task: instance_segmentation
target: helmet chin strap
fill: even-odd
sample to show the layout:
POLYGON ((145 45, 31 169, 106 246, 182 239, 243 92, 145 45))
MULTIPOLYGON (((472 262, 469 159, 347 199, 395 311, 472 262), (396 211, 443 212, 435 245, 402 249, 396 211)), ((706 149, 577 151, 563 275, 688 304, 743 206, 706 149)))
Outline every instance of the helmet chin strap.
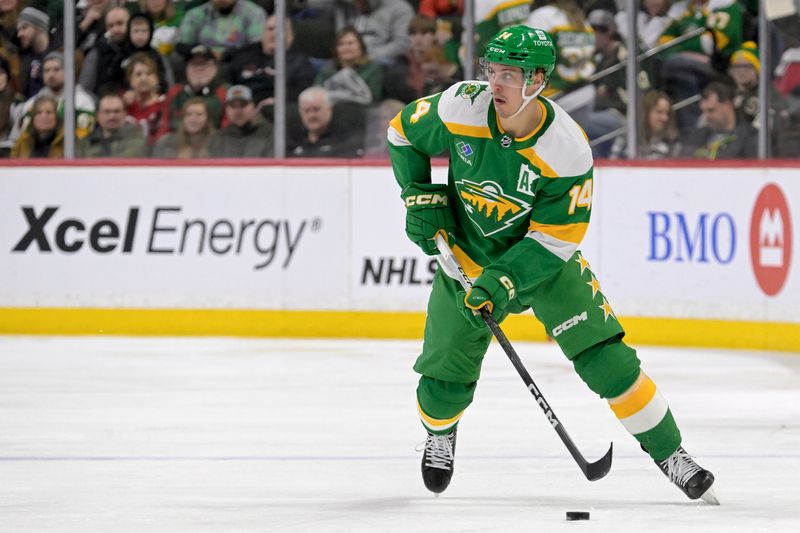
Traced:
POLYGON ((523 111, 524 108, 542 92, 546 84, 543 81, 539 88, 532 94, 528 96, 525 93, 528 85, 523 85, 521 88, 522 101, 518 110, 514 114, 509 117, 509 119, 513 118, 523 111))

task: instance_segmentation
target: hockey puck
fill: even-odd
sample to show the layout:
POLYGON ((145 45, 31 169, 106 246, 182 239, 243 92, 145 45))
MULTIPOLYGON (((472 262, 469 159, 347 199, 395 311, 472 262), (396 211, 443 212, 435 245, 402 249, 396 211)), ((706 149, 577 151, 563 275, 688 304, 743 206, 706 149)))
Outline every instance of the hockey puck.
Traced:
POLYGON ((566 514, 566 520, 570 521, 581 520, 590 520, 590 513, 581 511, 567 511, 566 514))

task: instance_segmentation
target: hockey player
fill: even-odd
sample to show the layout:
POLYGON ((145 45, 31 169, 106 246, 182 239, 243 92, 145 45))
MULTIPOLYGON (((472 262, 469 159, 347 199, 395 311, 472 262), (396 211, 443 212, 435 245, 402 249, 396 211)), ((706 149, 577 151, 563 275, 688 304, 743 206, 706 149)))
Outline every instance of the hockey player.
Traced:
POLYGON ((664 397, 641 368, 635 351, 623 342, 624 332, 578 246, 586 231, 592 206, 593 162, 588 142, 579 126, 556 104, 540 96, 554 68, 556 55, 552 39, 545 31, 519 25, 503 29, 490 40, 480 64, 488 82, 466 81, 407 105, 389 124, 388 141, 393 167, 406 208, 406 235, 429 255, 437 254, 434 235, 444 231, 463 268, 476 282, 466 295, 457 281, 437 270, 428 304, 423 349, 413 368, 421 375, 417 389, 418 413, 428 433, 422 460, 422 477, 427 489, 439 494, 448 487, 453 471, 458 421, 473 398, 482 361, 492 336, 477 311, 486 306, 497 321, 531 307, 590 389, 607 400, 612 410, 662 470, 690 498, 711 497, 712 473, 698 466, 681 445, 681 435, 664 397), (430 157, 448 150, 450 157, 447 185, 431 183, 430 157))

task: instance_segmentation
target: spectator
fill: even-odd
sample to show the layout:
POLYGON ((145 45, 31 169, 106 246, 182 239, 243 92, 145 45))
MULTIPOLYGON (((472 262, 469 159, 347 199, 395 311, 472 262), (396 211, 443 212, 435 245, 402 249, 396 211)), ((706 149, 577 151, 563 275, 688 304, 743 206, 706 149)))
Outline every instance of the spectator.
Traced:
MULTIPOLYGON (((596 66, 597 71, 602 71, 627 60, 628 50, 621 40, 613 12, 597 9, 590 12, 587 20, 594 31, 595 39, 595 52, 593 60, 596 66)), ((622 69, 604 77, 596 82, 595 111, 601 111, 607 109, 614 109, 625 115, 627 108, 627 81, 626 71, 622 69)), ((646 91, 651 89, 650 70, 646 65, 642 64, 639 71, 638 85, 640 90, 646 91)))
POLYGON ((800 47, 795 47, 784 50, 774 72, 775 76, 775 86, 779 93, 785 96, 792 94, 796 96, 800 96, 800 47))
POLYGON ((50 96, 41 96, 33 103, 33 117, 30 123, 11 149, 11 157, 21 159, 40 158, 59 159, 63 158, 64 148, 63 149, 64 138, 63 125, 57 115, 57 101, 50 96))
POLYGON ((185 101, 181 110, 180 124, 176 132, 167 135, 159 139, 154 148, 154 157, 161 158, 192 159, 209 157, 209 150, 211 138, 214 130, 210 120, 208 100, 201 97, 194 96, 185 101))
POLYGON ((43 86, 42 60, 47 53, 51 51, 51 44, 49 34, 49 16, 33 7, 26 7, 20 13, 17 19, 17 37, 19 44, 18 55, 19 59, 20 79, 19 87, 22 94, 26 99, 36 96, 43 86))
POLYGON ((550 86, 542 93, 547 96, 558 91, 569 91, 579 86, 597 70, 593 58, 595 43, 594 33, 583 12, 574 0, 539 0, 527 19, 526 25, 549 32, 557 46, 558 55, 555 69, 550 78, 550 86))
POLYGON ((79 79, 82 86, 87 90, 96 95, 112 92, 122 92, 126 87, 125 74, 122 62, 128 57, 127 41, 128 23, 130 17, 129 12, 123 7, 114 7, 108 11, 105 17, 106 34, 89 53, 84 60, 79 79))
MULTIPOLYGON (((10 135, 12 140, 16 140, 27 127, 33 116, 32 112, 34 101, 41 96, 49 96, 55 98, 57 102, 57 111, 59 118, 63 121, 65 96, 64 91, 65 76, 64 69, 64 56, 59 52, 51 52, 43 59, 43 78, 44 86, 37 95, 25 102, 21 108, 17 111, 13 129, 10 135)), ((80 85, 75 85, 76 138, 84 138, 90 133, 94 126, 95 120, 95 106, 94 101, 91 97, 80 85)))
POLYGON ((210 152, 212 156, 225 158, 234 157, 271 157, 273 153, 273 127, 258 112, 254 103, 252 91, 248 87, 241 85, 234 85, 228 89, 226 99, 226 114, 230 125, 215 133, 211 141, 210 152))
MULTIPOLYGON (((761 67, 757 45, 753 42, 746 42, 736 51, 732 55, 728 71, 735 85, 735 91, 734 104, 740 119, 750 123, 757 127, 759 103, 758 96, 758 75, 761 67)), ((772 104, 777 103, 778 94, 773 90, 772 104)))
MULTIPOLYGON (((669 0, 643 0, 641 8, 637 13, 637 32, 640 44, 644 50, 648 50, 657 45, 664 32, 671 23, 681 17, 686 8, 686 0, 673 2, 669 0)), ((615 16, 615 23, 619 31, 621 38, 627 42, 627 34, 628 24, 626 11, 618 11, 615 16)))
POLYGON ((408 30, 411 45, 408 53, 393 67, 385 72, 384 91, 384 97, 399 100, 407 103, 411 101, 436 92, 436 88, 450 81, 456 82, 455 78, 459 76, 458 65, 448 62, 441 47, 436 40, 436 22, 432 19, 421 16, 415 16, 410 22, 408 30))
POLYGON ((15 35, 17 24, 17 18, 23 6, 21 4, 18 0, 0 0, 0 43, 5 42, 12 42, 15 35))
MULTIPOLYGON (((670 159, 676 157, 680 152, 680 145, 671 101, 666 93, 657 90, 647 91, 642 99, 641 114, 643 121, 643 129, 640 140, 638 158, 643 159, 670 159)), ((611 151, 611 159, 627 159, 627 137, 623 135, 616 138, 611 151)))
MULTIPOLYGON (((260 43, 250 44, 236 53, 231 62, 231 71, 234 84, 247 86, 252 92, 258 108, 273 104, 274 94, 276 35, 277 18, 274 14, 267 19, 260 43)), ((287 18, 285 26, 286 66, 286 98, 289 103, 296 102, 300 92, 312 84, 316 73, 308 56, 294 47, 294 35, 291 22, 287 18)))
MULTIPOLYGON (((597 70, 594 62, 595 36, 592 28, 575 0, 541 0, 536 2, 534 9, 527 20, 529 26, 547 31, 551 34, 556 46, 558 55, 555 69, 550 78, 550 87, 543 90, 543 95, 555 97, 555 93, 560 91, 557 101, 583 128, 589 139, 593 140, 624 127, 624 116, 614 109, 608 107, 602 108, 597 105, 596 86, 586 83, 588 79, 597 70)), ((595 158, 608 157, 613 141, 609 141, 593 146, 593 154, 595 158)))
POLYGON ((219 70, 216 59, 211 50, 203 45, 198 45, 191 50, 189 59, 186 64, 186 83, 174 85, 167 94, 167 106, 168 112, 161 126, 161 132, 177 131, 181 117, 181 111, 186 101, 194 97, 201 97, 207 101, 207 109, 212 124, 215 128, 227 126, 227 122, 224 116, 224 105, 226 93, 226 88, 218 79, 219 70))
POLYGON ((8 155, 8 150, 13 143, 9 141, 9 135, 13 127, 12 110, 23 103, 22 96, 15 90, 11 82, 10 76, 11 72, 9 62, 0 56, 0 157, 4 157, 8 155))
POLYGON ((345 27, 337 35, 335 46, 334 58, 323 68, 316 78, 314 84, 323 86, 327 89, 329 100, 334 103, 349 102, 367 105, 382 100, 383 72, 383 67, 378 63, 370 61, 366 53, 364 42, 359 32, 352 27, 345 27))
MULTIPOLYGON (((524 24, 531 11, 531 0, 475 0, 474 5, 475 35, 475 58, 483 55, 486 43, 493 36, 502 28, 517 24, 524 24)), ((461 64, 465 65, 465 40, 467 35, 465 32, 462 36, 462 45, 459 54, 461 58, 461 64)), ((462 27, 464 27, 466 20, 462 18, 462 27)), ((536 2, 537 6, 541 4, 541 0, 536 2)))
POLYGON ((93 48, 106 32, 105 17, 109 8, 110 0, 86 0, 86 5, 82 8, 75 6, 78 13, 76 32, 76 48, 81 51, 86 55, 93 48))
MULTIPOLYGON (((699 27, 707 26, 712 30, 668 50, 663 62, 662 73, 665 90, 677 103, 698 94, 710 81, 720 81, 727 67, 731 54, 742 43, 742 8, 736 0, 688 0, 686 7, 678 18, 671 23, 659 40, 659 44, 666 43, 699 27)), ((683 133, 690 133, 695 124, 698 110, 696 105, 688 105, 677 112, 679 130, 683 133)))
POLYGON ((148 147, 152 147, 161 134, 161 125, 167 112, 165 95, 160 92, 157 65, 151 56, 143 53, 137 53, 131 56, 126 66, 127 79, 130 90, 125 93, 124 99, 127 114, 141 127, 146 136, 148 147))
POLYGON ((109 93, 100 98, 98 103, 97 126, 88 137, 78 142, 76 156, 83 158, 105 158, 109 157, 132 158, 142 157, 146 154, 145 138, 142 128, 135 124, 126 121, 126 114, 122 97, 117 94, 109 93))
MULTIPOLYGON (((157 67, 157 75, 160 81, 159 91, 164 92, 170 87, 175 84, 175 80, 171 65, 168 60, 159 53, 151 44, 154 27, 153 21, 149 15, 144 13, 139 13, 131 16, 128 23, 127 40, 127 48, 126 55, 129 57, 137 53, 143 53, 152 58, 157 67)), ((123 67, 127 69, 127 64, 128 58, 123 63, 123 67)))
POLYGON ((752 125, 744 121, 738 120, 733 101, 734 95, 734 89, 728 85, 718 82, 712 82, 703 91, 700 103, 701 119, 706 125, 696 130, 682 152, 684 156, 713 160, 720 159, 730 159, 753 158, 757 157, 756 140, 756 133, 752 125))
POLYGON ((299 99, 299 111, 303 129, 301 138, 293 141, 288 151, 295 157, 360 157, 363 153, 362 138, 364 132, 341 131, 336 128, 333 121, 333 106, 328 96, 327 90, 322 87, 309 87, 301 93, 299 99))
POLYGON ((353 27, 363 38, 366 52, 370 60, 387 65, 393 64, 396 60, 406 54, 409 47, 408 26, 414 14, 414 10, 406 0, 353 0, 353 8, 348 14, 347 21, 348 25, 353 27))
POLYGON ((178 51, 184 55, 198 44, 207 46, 213 53, 216 59, 221 62, 227 62, 235 51, 248 44, 260 42, 266 17, 264 9, 249 0, 210 0, 205 3, 186 12, 178 31, 178 51))
POLYGON ((434 19, 438 17, 452 15, 462 15, 464 7, 464 0, 420 0, 417 14, 434 19))
POLYGON ((183 3, 177 5, 171 0, 140 0, 140 8, 142 12, 148 14, 154 22, 155 29, 151 40, 151 44, 162 56, 167 57, 171 55, 175 50, 175 45, 177 41, 179 27, 183 19, 184 15, 183 3))
POLYGON ((689 0, 680 14, 664 31, 659 41, 659 45, 668 42, 697 28, 707 26, 710 31, 672 48, 669 53, 682 53, 683 57, 715 68, 720 72, 724 71, 731 55, 741 44, 743 29, 741 4, 736 0, 689 0))

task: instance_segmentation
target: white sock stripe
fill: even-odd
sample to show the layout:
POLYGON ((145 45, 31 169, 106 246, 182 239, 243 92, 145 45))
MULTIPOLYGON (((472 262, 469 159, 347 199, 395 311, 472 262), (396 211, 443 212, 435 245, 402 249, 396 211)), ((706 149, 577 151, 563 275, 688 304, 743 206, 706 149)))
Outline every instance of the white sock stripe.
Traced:
POLYGON ((438 432, 452 428, 453 426, 457 424, 458 420, 452 422, 447 424, 434 426, 430 424, 426 421, 424 417, 420 416, 420 419, 424 426, 432 432, 438 432))
POLYGON ((643 433, 655 427, 666 415, 669 408, 667 401, 657 389, 655 394, 645 407, 636 413, 628 417, 620 419, 625 428, 633 435, 643 433))

